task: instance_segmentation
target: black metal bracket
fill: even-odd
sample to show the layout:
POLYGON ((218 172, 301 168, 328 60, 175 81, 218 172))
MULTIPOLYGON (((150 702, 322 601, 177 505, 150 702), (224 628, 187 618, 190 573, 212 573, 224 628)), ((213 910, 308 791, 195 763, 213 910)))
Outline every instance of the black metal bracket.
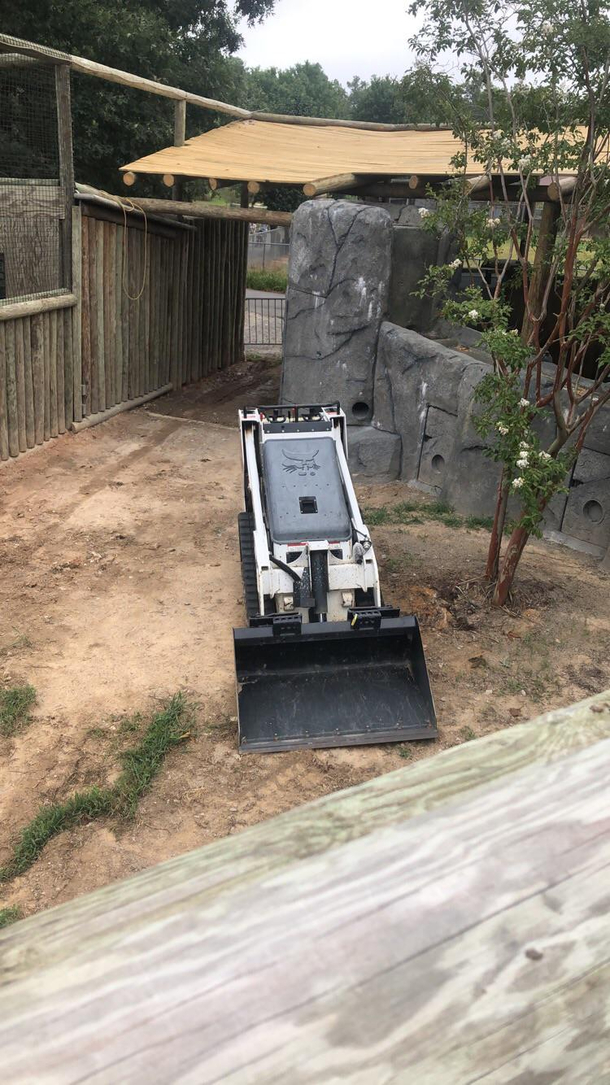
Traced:
POLYGON ((250 619, 250 628, 271 626, 272 630, 273 636, 284 637, 300 636, 302 629, 302 616, 294 612, 284 614, 272 614, 255 616, 250 619))
POLYGON ((356 629, 360 631, 365 630, 374 630, 376 631, 380 629, 382 619, 389 618, 396 618, 400 616, 400 612, 399 608, 388 605, 384 605, 380 607, 348 608, 348 620, 350 628, 356 629))

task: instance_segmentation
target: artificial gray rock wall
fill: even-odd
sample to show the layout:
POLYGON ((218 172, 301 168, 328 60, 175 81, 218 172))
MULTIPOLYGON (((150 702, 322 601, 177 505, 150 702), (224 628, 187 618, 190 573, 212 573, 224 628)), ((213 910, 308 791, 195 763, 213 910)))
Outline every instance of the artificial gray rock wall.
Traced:
MULTIPOLYGON (((350 464, 355 476, 389 479, 401 478, 427 488, 464 515, 491 516, 494 508, 499 468, 486 454, 488 448, 474 428, 474 391, 490 365, 474 331, 455 329, 436 319, 433 305, 408 299, 427 262, 446 262, 451 255, 448 238, 439 242, 416 226, 395 226, 384 208, 343 201, 320 200, 303 204, 294 214, 291 238, 282 389, 283 402, 341 402, 348 419, 350 464), (393 312, 401 318, 398 322, 384 321, 391 283, 393 312), (398 326, 414 322, 416 329, 398 326)), ((545 514, 546 531, 562 540, 588 546, 599 555, 610 550, 610 409, 603 410, 595 419, 567 483, 567 493, 556 495, 545 514)), ((510 513, 518 512, 518 501, 512 498, 510 513)), ((551 381, 551 370, 542 379, 551 381)))
POLYGON ((374 370, 380 324, 386 314, 390 275, 392 240, 392 220, 384 208, 345 201, 317 200, 303 203, 293 215, 288 274, 282 386, 282 401, 287 402, 323 402, 330 399, 339 399, 351 425, 365 425, 372 417, 374 370))
MULTIPOLYGON (((439 317, 439 299, 431 295, 420 298, 414 294, 427 268, 432 265, 446 264, 452 260, 456 253, 454 238, 448 232, 439 236, 422 228, 422 221, 417 207, 407 206, 402 211, 393 231, 392 258, 388 308, 388 319, 398 325, 425 333, 433 328, 439 317)), ((456 270, 456 283, 459 276, 456 270)))
MULTIPOLYGON (((386 440, 394 434, 401 442, 400 477, 430 489, 460 513, 482 517, 492 515, 500 468, 487 454, 489 444, 477 434, 474 424, 476 386, 490 368, 489 364, 404 328, 385 322, 380 329, 374 391, 374 412, 372 425, 386 440)), ((567 492, 556 494, 545 513, 545 526, 548 531, 558 533, 565 539, 588 545, 600 553, 610 546, 610 440, 605 439, 610 427, 610 410, 606 409, 598 415, 586 436, 585 443, 566 482, 567 492)), ((508 514, 517 515, 519 507, 518 499, 512 498, 508 514)), ((543 386, 552 380, 551 371, 543 374, 543 386)), ((542 440, 548 439, 550 434, 540 433, 542 440)))

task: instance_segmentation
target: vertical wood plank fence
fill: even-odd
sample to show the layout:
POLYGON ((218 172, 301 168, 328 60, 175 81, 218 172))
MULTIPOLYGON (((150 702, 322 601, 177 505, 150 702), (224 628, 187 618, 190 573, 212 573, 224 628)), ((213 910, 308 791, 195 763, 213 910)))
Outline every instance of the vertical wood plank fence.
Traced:
POLYGON ((242 359, 248 224, 235 221, 200 221, 193 225, 147 219, 136 213, 126 214, 91 200, 75 205, 72 218, 73 292, 0 306, 0 460, 9 459, 61 433, 93 415, 99 415, 170 385, 178 388, 242 359))

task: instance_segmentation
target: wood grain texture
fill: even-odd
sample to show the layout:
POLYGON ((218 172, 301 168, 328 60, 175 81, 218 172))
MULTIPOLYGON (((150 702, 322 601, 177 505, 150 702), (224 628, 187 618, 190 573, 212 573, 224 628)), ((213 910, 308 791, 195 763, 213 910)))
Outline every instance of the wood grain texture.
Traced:
POLYGON ((70 427, 71 421, 80 421, 82 417, 82 339, 83 284, 82 223, 81 207, 77 204, 72 209, 72 280, 73 290, 77 299, 77 306, 71 326, 72 347, 71 364, 66 358, 65 397, 66 425, 70 427), (68 385, 68 368, 70 364, 72 384, 68 385))
POLYGON ((44 439, 44 353, 45 349, 44 334, 44 313, 37 313, 31 317, 31 348, 34 420, 34 436, 35 444, 41 444, 44 439))
POLYGON ((327 797, 257 827, 9 928, 0 938, 0 1031, 4 1074, 11 1083, 38 1082, 254 1083, 409 1082, 425 1085, 465 1085, 470 1082, 585 1083, 605 1081, 610 1069, 608 1045, 610 964, 607 912, 610 859, 610 810, 607 795, 610 748, 610 692, 571 708, 447 752, 351 790, 327 797))
POLYGON ((0 322, 18 319, 38 313, 75 306, 77 302, 75 294, 59 291, 54 296, 38 298, 27 301, 4 304, 0 304, 0 322))
POLYGON ((59 218, 65 216, 65 198, 62 189, 59 184, 54 185, 9 184, 3 183, 2 200, 0 204, 0 217, 14 218, 16 216, 38 214, 59 218))
POLYGON ((43 377, 42 398, 43 420, 43 438, 45 441, 49 439, 51 435, 50 413, 51 355, 51 320, 56 310, 49 313, 42 314, 43 344, 43 377))
POLYGON ((16 386, 19 452, 27 451, 26 421, 26 382, 25 371, 26 365, 24 335, 24 321, 15 321, 15 352, 16 386))
MULTIPOLYGON (((49 330, 48 349, 48 379, 45 394, 48 404, 49 421, 48 432, 48 437, 56 437, 58 433, 58 418, 57 411, 58 389, 57 373, 60 362, 58 358, 58 316, 57 311, 52 311, 46 318, 49 330)), ((46 417, 46 405, 45 408, 45 440, 47 436, 46 417)))
POLYGON ((6 388, 7 384, 6 377, 6 344, 5 325, 0 324, 0 460, 7 460, 9 456, 8 423, 6 388))
POLYGON ((15 322, 10 322, 5 327, 5 359, 6 402, 8 429, 8 439, 10 456, 15 458, 19 453, 18 405, 17 396, 16 351, 15 334, 15 322))
POLYGON ((71 103, 70 70, 67 63, 55 66, 55 79, 59 169, 59 177, 63 197, 64 211, 60 226, 60 239, 62 262, 62 273, 61 284, 66 287, 72 287, 72 208, 74 198, 74 179, 72 133, 72 114, 71 103))
POLYGON ((32 343, 31 320, 28 316, 21 320, 24 349, 24 372, 25 394, 25 411, 26 443, 27 449, 35 446, 35 423, 33 377, 32 362, 32 343))

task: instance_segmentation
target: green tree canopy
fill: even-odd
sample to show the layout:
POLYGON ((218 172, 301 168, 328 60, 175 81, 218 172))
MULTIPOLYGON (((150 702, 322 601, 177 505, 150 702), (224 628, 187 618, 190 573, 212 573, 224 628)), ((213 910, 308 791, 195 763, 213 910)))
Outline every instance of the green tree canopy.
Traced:
POLYGON ((347 118, 350 112, 347 93, 338 81, 329 79, 319 63, 304 62, 287 69, 270 68, 266 69, 254 68, 246 72, 244 97, 239 103, 252 110, 306 116, 338 118, 347 118))
MULTIPOLYGON (((66 0, 61 5, 47 0, 31 0, 26 4, 0 0, 0 22, 5 32, 182 88, 211 97, 238 102, 244 95, 244 67, 233 55, 241 43, 237 22, 242 16, 255 23, 273 9, 274 0, 171 0, 66 0)), ((171 142, 173 126, 172 102, 83 76, 73 78, 73 108, 76 179, 114 191, 118 186, 118 166, 171 142)), ((203 131, 221 122, 217 115, 192 110, 188 117, 194 131, 203 131)), ((142 180, 137 189, 141 193, 153 183, 142 180)))

